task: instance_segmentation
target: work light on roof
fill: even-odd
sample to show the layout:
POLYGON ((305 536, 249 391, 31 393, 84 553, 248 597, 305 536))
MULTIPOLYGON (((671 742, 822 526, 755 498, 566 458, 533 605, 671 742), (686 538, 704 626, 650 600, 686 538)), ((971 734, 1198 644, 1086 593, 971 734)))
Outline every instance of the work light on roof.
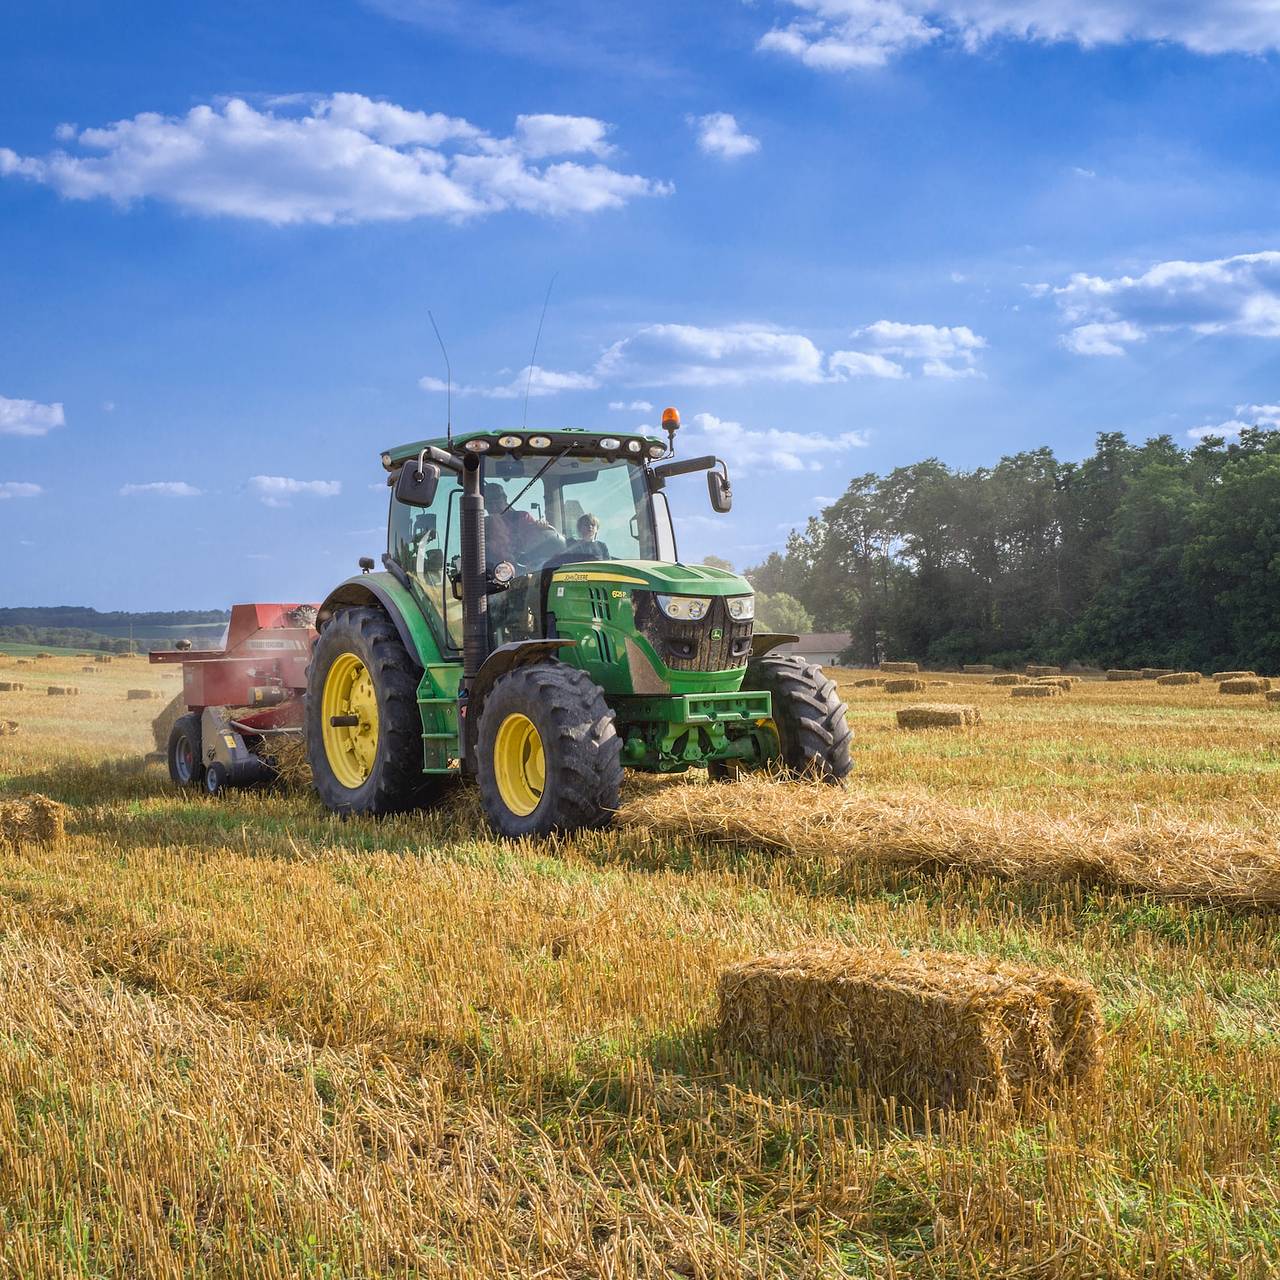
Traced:
POLYGON ((500 436, 497 441, 498 445, 507 449, 517 449, 522 443, 522 437, 508 434, 500 436))
POLYGON ((477 453, 482 453, 488 451, 491 447, 489 441, 481 439, 473 439, 466 442, 464 446, 466 450, 477 453))
POLYGON ((550 447, 551 441, 549 437, 542 435, 529 437, 528 443, 531 447, 541 449, 550 447))
POLYGON ((621 440, 611 437, 607 437, 599 439, 599 445, 601 449, 608 451, 618 450, 621 446, 621 440))
POLYGON ((627 442, 627 450, 632 453, 640 453, 642 449, 642 443, 638 440, 631 440, 627 442))

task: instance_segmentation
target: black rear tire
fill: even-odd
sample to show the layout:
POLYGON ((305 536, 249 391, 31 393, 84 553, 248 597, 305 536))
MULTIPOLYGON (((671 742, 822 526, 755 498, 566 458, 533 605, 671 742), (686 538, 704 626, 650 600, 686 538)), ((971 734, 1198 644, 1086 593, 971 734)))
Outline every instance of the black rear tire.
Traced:
POLYGON ((343 609, 325 626, 312 652, 305 704, 305 736, 314 789, 327 808, 342 815, 380 815, 401 812, 435 802, 444 790, 445 780, 423 773, 422 723, 416 697, 422 671, 409 654, 388 614, 377 607, 343 609), (359 785, 349 786, 338 778, 326 752, 323 718, 323 693, 329 670, 338 659, 349 654, 357 657, 371 678, 377 709, 377 742, 369 773, 359 785))
POLYGON ((810 776, 831 783, 842 782, 852 771, 852 733, 848 725, 846 706, 839 697, 835 683, 824 674, 821 668, 798 656, 766 654, 750 662, 743 684, 744 689, 769 691, 773 705, 773 719, 779 734, 782 764, 793 774, 810 776))
POLYGON ((607 826, 618 809, 622 779, 621 744, 604 692, 582 671, 555 661, 517 668, 498 678, 483 702, 477 732, 477 774, 483 810, 493 831, 509 839, 607 826), (542 754, 540 794, 530 812, 520 812, 510 804, 509 786, 506 793, 494 758, 503 725, 523 717, 533 724, 542 754))
POLYGON ((184 788, 197 788, 203 785, 205 770, 202 755, 201 717, 195 714, 187 714, 176 721, 171 729, 166 751, 169 774, 174 784, 184 788))

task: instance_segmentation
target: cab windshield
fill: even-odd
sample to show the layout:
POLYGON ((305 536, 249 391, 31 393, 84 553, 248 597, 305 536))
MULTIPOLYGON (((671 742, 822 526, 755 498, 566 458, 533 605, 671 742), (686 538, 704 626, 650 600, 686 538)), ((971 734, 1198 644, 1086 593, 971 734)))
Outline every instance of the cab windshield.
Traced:
POLYGON ((666 538, 659 535, 641 464, 619 460, 555 455, 548 457, 504 457, 485 460, 486 557, 491 565, 507 560, 523 575, 560 564, 605 559, 670 559, 669 518, 663 505, 660 514, 667 522, 666 538))

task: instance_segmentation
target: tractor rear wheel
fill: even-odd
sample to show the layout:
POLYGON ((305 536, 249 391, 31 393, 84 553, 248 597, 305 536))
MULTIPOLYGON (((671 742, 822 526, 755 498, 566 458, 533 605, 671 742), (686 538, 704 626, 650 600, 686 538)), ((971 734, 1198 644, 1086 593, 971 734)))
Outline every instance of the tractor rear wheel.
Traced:
POLYGON ((605 826, 618 808, 622 775, 621 748, 612 713, 601 690, 583 671, 550 661, 518 668, 498 677, 484 701, 477 730, 477 772, 482 806, 490 826, 501 836, 515 838, 605 826))
POLYGON ((423 774, 422 725, 417 703, 417 669, 388 614, 377 608, 354 608, 341 611, 325 626, 313 650, 306 695, 305 735, 314 788, 326 807, 341 814, 378 815, 403 811, 432 801, 440 788, 434 777, 423 774))
POLYGON ((789 772, 833 783, 843 781, 853 770, 851 754, 852 733, 848 726, 846 708, 839 696, 834 682, 823 673, 822 669, 798 656, 766 654, 750 662, 743 684, 744 689, 769 691, 772 699, 774 723, 777 729, 781 748, 781 760, 789 772))
POLYGON ((194 714, 189 714, 179 718, 172 727, 167 747, 167 760, 170 777, 176 785, 187 788, 194 788, 202 785, 205 771, 202 756, 201 716, 194 714))

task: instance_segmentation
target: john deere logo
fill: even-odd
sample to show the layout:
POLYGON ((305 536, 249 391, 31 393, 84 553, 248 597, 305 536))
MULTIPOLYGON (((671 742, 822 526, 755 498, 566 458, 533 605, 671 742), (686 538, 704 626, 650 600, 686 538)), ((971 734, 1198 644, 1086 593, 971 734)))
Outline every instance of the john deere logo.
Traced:
POLYGON ((722 628, 716 627, 711 632, 711 638, 715 640, 722 638, 723 634, 722 628))

